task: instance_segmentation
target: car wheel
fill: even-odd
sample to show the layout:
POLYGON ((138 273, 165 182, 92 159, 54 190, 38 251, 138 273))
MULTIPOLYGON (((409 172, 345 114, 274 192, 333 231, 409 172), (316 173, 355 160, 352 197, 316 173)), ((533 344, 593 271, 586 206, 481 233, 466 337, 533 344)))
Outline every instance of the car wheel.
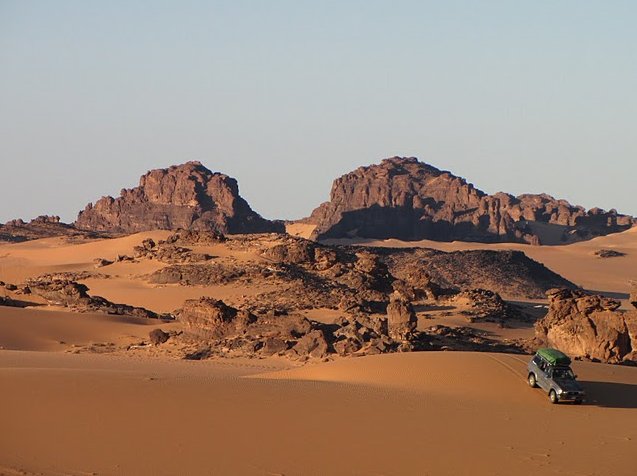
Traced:
POLYGON ((537 382, 536 377, 534 373, 529 373, 528 378, 528 382, 529 386, 533 388, 537 387, 537 382))
POLYGON ((549 395, 550 402, 553 404, 557 404, 559 402, 558 397, 555 391, 554 390, 550 390, 549 395))
POLYGON ((581 400, 576 400, 573 402, 577 405, 580 405, 584 402, 581 400))

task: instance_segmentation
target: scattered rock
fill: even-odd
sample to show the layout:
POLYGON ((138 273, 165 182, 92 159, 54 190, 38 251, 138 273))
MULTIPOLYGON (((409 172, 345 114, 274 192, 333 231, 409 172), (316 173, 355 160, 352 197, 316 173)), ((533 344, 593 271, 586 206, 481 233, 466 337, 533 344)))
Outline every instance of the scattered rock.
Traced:
POLYGON ((594 255, 600 258, 606 258, 621 257, 626 256, 626 253, 615 250, 609 249, 601 249, 594 252, 594 255))

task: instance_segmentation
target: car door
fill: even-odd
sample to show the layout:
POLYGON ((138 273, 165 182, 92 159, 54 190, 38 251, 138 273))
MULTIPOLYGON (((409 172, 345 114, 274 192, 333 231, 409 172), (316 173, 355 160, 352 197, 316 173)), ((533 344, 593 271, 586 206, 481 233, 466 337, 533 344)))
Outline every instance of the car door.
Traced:
POLYGON ((538 385, 543 389, 548 392, 550 388, 550 367, 543 362, 539 367, 539 374, 537 377, 538 385))

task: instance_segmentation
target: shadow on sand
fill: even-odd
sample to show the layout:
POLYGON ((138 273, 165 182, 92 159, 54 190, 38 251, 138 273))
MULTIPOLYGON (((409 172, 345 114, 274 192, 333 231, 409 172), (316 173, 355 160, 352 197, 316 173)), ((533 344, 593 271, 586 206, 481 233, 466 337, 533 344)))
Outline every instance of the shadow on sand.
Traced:
POLYGON ((637 409, 637 385, 633 384, 610 382, 588 381, 580 381, 585 389, 587 396, 585 404, 587 405, 610 408, 628 408, 637 409))
POLYGON ((628 293, 620 292, 607 291, 593 290, 586 290, 588 293, 601 295, 608 298, 620 300, 624 300, 629 299, 630 295, 628 293))

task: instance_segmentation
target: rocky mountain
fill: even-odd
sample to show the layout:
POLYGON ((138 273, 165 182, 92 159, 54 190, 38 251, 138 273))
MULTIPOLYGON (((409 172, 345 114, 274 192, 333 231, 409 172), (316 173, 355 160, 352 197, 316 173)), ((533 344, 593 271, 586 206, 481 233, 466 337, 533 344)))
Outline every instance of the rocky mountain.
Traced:
POLYGON ((392 157, 378 164, 359 168, 335 180, 332 187, 330 200, 314 210, 307 222, 317 225, 312 238, 324 239, 329 238, 362 237, 383 239, 392 238, 407 240, 431 239, 441 241, 459 240, 485 242, 526 242, 536 244, 556 244, 577 241, 628 229, 635 221, 632 217, 596 208, 588 210, 545 194, 535 195, 527 194, 516 197, 506 193, 487 195, 462 178, 411 158, 392 157))
POLYGON ((94 204, 89 204, 80 213, 75 223, 76 229, 130 233, 155 229, 184 229, 213 231, 232 234, 270 232, 284 232, 283 224, 264 219, 250 208, 249 204, 240 196, 237 181, 233 178, 218 172, 212 172, 199 162, 187 162, 187 163, 163 169, 152 170, 141 177, 138 187, 122 190, 119 198, 103 197, 94 204))

